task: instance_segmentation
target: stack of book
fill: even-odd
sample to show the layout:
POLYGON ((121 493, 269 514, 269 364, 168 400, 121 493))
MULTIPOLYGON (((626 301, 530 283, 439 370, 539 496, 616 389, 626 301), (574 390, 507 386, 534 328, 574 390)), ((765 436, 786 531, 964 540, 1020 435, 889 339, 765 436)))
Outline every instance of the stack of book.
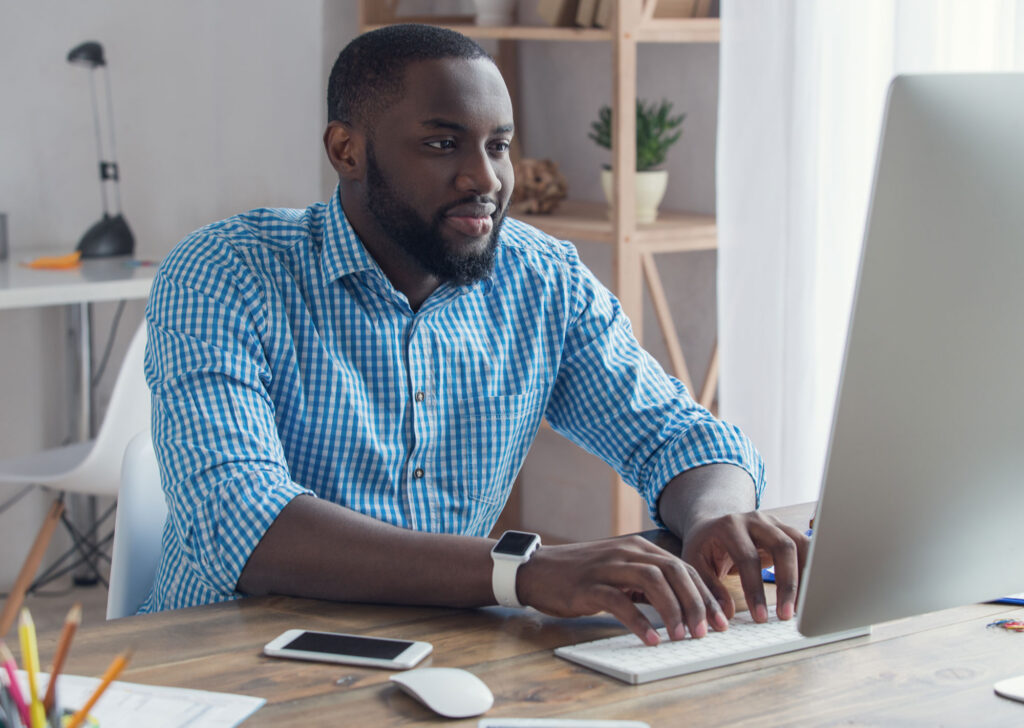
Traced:
MULTIPOLYGON (((537 12, 545 22, 552 26, 573 27, 610 27, 616 0, 538 0, 537 12)), ((712 0, 657 0, 654 12, 654 18, 675 18, 708 17, 712 10, 712 0)))

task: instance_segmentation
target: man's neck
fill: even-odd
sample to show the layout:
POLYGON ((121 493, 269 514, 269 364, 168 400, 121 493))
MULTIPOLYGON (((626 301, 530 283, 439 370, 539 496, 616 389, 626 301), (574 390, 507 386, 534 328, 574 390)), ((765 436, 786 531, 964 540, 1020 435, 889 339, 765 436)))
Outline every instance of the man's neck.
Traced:
POLYGON ((365 206, 351 205, 347 209, 342 196, 342 209, 348 221, 365 248, 394 287, 406 297, 412 310, 417 311, 425 300, 440 286, 442 281, 435 276, 424 271, 414 259, 384 232, 365 206))

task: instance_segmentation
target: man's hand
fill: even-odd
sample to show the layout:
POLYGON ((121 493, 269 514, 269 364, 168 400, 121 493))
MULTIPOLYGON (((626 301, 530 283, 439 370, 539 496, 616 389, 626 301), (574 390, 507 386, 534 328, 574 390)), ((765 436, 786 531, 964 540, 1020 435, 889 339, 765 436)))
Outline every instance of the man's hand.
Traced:
POLYGON ((526 564, 520 567, 517 577, 517 590, 520 601, 550 615, 564 617, 589 615, 604 611, 611 613, 648 645, 655 645, 660 641, 650 622, 636 606, 634 602, 648 602, 659 612, 671 639, 683 639, 688 628, 693 637, 704 637, 709 625, 716 630, 727 629, 727 618, 721 607, 693 566, 637 535, 586 543, 540 547, 526 564))
POLYGON ((762 564, 775 564, 777 616, 786 621, 794 615, 800 575, 803 571, 809 545, 809 538, 798 530, 782 523, 772 516, 753 511, 707 518, 694 523, 688 528, 682 550, 682 559, 693 567, 718 600, 730 619, 735 613, 735 603, 721 580, 728 572, 738 572, 746 601, 755 622, 764 622, 768 616, 761 572, 762 564))

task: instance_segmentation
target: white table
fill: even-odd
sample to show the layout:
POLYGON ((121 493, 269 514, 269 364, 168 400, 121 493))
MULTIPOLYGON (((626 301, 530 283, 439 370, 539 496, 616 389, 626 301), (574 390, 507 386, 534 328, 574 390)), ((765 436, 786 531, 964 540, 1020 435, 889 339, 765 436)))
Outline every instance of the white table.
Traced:
POLYGON ((130 257, 116 257, 84 260, 79 267, 65 270, 40 270, 27 268, 20 264, 21 260, 47 255, 63 255, 70 251, 33 250, 30 254, 12 254, 8 260, 0 261, 0 310, 65 305, 73 306, 77 330, 79 366, 78 371, 78 386, 79 398, 75 428, 78 438, 83 440, 91 438, 92 398, 91 303, 148 298, 157 266, 132 266, 130 257))

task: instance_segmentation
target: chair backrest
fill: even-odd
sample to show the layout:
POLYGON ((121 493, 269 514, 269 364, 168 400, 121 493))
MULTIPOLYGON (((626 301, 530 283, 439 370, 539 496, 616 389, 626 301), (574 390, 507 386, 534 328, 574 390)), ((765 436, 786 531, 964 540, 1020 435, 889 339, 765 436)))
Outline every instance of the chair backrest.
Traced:
POLYGON ((145 599, 154 580, 161 552, 161 541, 167 510, 160 482, 160 475, 151 437, 148 428, 131 439, 124 454, 121 482, 117 504, 106 616, 108 620, 134 614, 145 599))
POLYGON ((116 495, 120 480, 122 459, 129 440, 138 433, 150 428, 151 410, 150 395, 144 373, 144 360, 146 341, 146 324, 144 321, 136 331, 128 347, 112 391, 111 397, 101 425, 88 455, 69 477, 53 485, 56 489, 71 492, 80 492, 96 495, 116 495))

